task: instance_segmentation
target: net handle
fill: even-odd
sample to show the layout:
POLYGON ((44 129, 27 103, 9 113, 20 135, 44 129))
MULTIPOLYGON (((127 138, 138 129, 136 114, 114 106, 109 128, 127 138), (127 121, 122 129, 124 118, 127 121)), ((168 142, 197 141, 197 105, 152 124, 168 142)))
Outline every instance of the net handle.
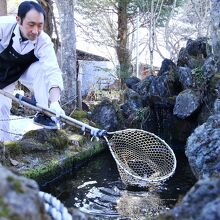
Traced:
MULTIPOLYGON (((19 94, 16 94, 15 96, 1 89, 0 90, 0 94, 1 94, 11 99, 17 103, 24 106, 29 108, 38 112, 41 112, 45 114, 50 117, 56 117, 56 113, 52 111, 48 108, 46 108, 42 106, 37 104, 37 102, 34 102, 30 99, 19 94)), ((104 135, 108 135, 106 130, 104 130, 97 128, 91 126, 75 119, 65 115, 62 115, 57 119, 63 122, 73 126, 80 129, 84 132, 88 132, 93 136, 99 137, 103 137, 104 135)))

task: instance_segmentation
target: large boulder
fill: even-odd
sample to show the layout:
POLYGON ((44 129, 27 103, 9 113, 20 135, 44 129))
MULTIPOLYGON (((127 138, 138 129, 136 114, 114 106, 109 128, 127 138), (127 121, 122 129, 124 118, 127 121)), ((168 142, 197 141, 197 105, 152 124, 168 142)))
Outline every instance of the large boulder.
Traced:
POLYGON ((220 213, 219 209, 220 205, 220 197, 219 199, 220 191, 220 179, 218 178, 208 178, 200 180, 191 188, 191 189, 186 195, 183 199, 181 203, 180 203, 174 208, 164 215, 160 215, 157 219, 164 220, 216 220, 220 219, 220 213))
POLYGON ((208 57, 207 58, 205 61, 203 66, 202 67, 204 77, 208 80, 209 79, 214 76, 214 75, 217 71, 217 66, 216 61, 214 56, 213 55, 208 57))
POLYGON ((151 83, 153 82, 156 77, 157 79, 157 76, 151 75, 149 76, 148 76, 144 79, 139 82, 140 83, 134 84, 136 85, 132 87, 133 90, 139 94, 142 100, 143 105, 146 106, 150 104, 149 101, 150 101, 149 97, 150 99, 149 91, 151 83))
POLYGON ((193 90, 189 89, 187 89, 178 94, 173 111, 173 114, 179 118, 184 119, 192 115, 200 106, 201 102, 200 103, 200 98, 193 90))
POLYGON ((192 87, 193 82, 192 75, 192 70, 188 67, 178 67, 177 69, 177 73, 178 81, 180 82, 183 89, 187 89, 192 87))
POLYGON ((172 60, 168 59, 164 59, 162 62, 162 64, 158 73, 158 76, 162 75, 167 72, 169 72, 171 74, 174 72, 176 72, 176 65, 172 60))
POLYGON ((114 103, 109 100, 107 98, 103 100, 97 105, 95 107, 91 114, 91 117, 92 121, 96 123, 97 127, 104 129, 108 131, 115 131, 119 129, 122 125, 120 118, 119 112, 114 103))
POLYGON ((177 66, 188 67, 192 69, 203 65, 205 60, 210 53, 210 46, 208 43, 208 39, 206 38, 199 38, 195 40, 190 39, 188 40, 185 48, 181 48, 181 49, 178 56, 177 66))
POLYGON ((126 118, 130 117, 128 116, 135 112, 139 109, 143 107, 142 102, 140 95, 136 92, 130 89, 129 89, 127 90, 126 91, 124 95, 124 99, 125 101, 123 105, 121 105, 121 107, 122 111, 126 118))
POLYGON ((51 218, 46 214, 43 201, 40 199, 38 186, 36 182, 27 178, 18 176, 13 173, 9 170, 5 168, 0 166, 0 180, 1 178, 0 185, 0 219, 5 220, 10 220, 14 219, 19 220, 50 220, 51 218))
POLYGON ((188 139, 186 149, 186 155, 188 159, 190 166, 194 174, 197 178, 210 177, 220 177, 220 120, 220 114, 216 114, 209 117, 207 121, 203 124, 195 129, 194 131, 188 139))
POLYGON ((167 97, 172 96, 178 94, 179 91, 176 91, 175 84, 175 79, 173 75, 169 75, 169 72, 167 72, 162 75, 154 78, 151 83, 149 89, 149 96, 156 96, 167 97))
POLYGON ((133 89, 134 86, 141 81, 140 79, 134 76, 127 78, 125 81, 126 86, 131 89, 133 89))

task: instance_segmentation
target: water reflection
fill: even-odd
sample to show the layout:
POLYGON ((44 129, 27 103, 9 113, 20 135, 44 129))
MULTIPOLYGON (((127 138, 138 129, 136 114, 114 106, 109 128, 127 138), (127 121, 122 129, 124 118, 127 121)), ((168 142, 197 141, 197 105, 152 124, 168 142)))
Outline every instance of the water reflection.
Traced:
POLYGON ((116 209, 117 201, 120 197, 120 191, 116 186, 112 188, 100 187, 92 187, 85 196, 85 197, 82 201, 80 200, 74 204, 79 208, 79 210, 90 215, 97 216, 112 217, 110 218, 118 217, 120 216, 116 209))
POLYGON ((136 192, 127 191, 123 191, 119 200, 116 207, 119 214, 122 216, 130 217, 132 219, 137 219, 142 220, 146 219, 146 215, 149 218, 157 215, 162 211, 166 209, 165 203, 160 198, 159 194, 152 192, 145 192, 143 191, 138 193, 136 192))
POLYGON ((77 199, 76 200, 75 204, 79 209, 81 211, 90 215, 97 216, 111 217, 112 219, 120 217, 126 217, 132 219, 146 219, 146 216, 151 217, 158 215, 162 211, 166 210, 167 208, 165 200, 161 199, 159 194, 155 191, 135 191, 137 192, 129 191, 124 189, 120 189, 116 186, 108 187, 92 187, 85 196, 85 197, 82 201, 77 199))
POLYGON ((167 209, 172 208, 176 203, 189 189, 194 184, 195 180, 190 170, 186 159, 183 155, 177 156, 177 170, 173 177, 172 177, 162 185, 148 188, 149 189, 126 188, 120 179, 116 164, 109 152, 105 152, 92 160, 86 165, 60 181, 43 188, 42 190, 50 193, 58 198, 67 207, 77 209, 86 214, 91 219, 136 219, 140 220, 148 218, 148 219, 167 209))

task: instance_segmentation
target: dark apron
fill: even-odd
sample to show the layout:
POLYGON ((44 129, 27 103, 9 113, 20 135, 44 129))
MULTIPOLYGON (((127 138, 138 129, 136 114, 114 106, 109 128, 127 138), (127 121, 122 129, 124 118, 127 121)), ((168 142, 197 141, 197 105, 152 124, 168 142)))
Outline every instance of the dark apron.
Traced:
POLYGON ((2 89, 14 82, 18 80, 20 77, 27 69, 31 64, 39 60, 34 54, 34 49, 32 50, 26 54, 22 55, 17 52, 12 46, 13 42, 12 38, 16 35, 13 33, 10 40, 9 44, 6 49, 1 52, 3 53, 0 53, 0 89, 2 89))

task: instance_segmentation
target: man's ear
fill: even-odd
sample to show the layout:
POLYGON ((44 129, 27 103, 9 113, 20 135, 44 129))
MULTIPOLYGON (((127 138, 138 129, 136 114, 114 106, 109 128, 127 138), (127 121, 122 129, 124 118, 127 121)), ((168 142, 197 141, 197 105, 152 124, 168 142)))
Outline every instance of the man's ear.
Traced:
POLYGON ((19 25, 21 25, 21 18, 18 16, 16 16, 16 20, 19 25))

